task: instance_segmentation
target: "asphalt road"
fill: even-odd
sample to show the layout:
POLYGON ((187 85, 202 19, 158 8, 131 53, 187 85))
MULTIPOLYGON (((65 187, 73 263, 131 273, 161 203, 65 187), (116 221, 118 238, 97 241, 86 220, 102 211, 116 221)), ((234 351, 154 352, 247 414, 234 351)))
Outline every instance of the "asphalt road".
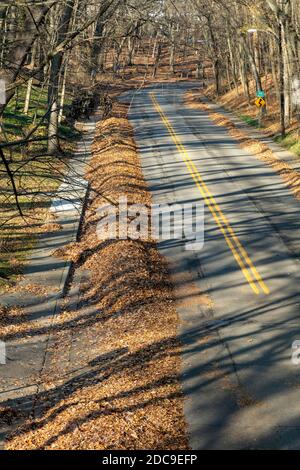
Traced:
POLYGON ((131 99, 130 117, 140 151, 143 170, 155 203, 205 203, 205 240, 203 248, 192 252, 185 249, 186 240, 172 240, 159 243, 160 250, 168 258, 175 281, 181 325, 181 334, 184 344, 182 377, 185 394, 185 408, 193 449, 300 448, 300 365, 294 365, 291 360, 293 341, 300 339, 300 299, 299 284, 300 230, 300 206, 275 171, 240 148, 224 128, 216 126, 205 112, 190 109, 184 103, 183 94, 192 85, 184 84, 154 86, 125 97, 131 99))

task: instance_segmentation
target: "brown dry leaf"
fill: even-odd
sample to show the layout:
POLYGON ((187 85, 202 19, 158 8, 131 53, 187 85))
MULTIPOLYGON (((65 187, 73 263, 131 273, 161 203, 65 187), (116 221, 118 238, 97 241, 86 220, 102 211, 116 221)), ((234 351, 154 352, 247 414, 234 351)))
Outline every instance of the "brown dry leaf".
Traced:
POLYGON ((20 307, 8 307, 0 306, 0 322, 1 338, 3 339, 8 335, 22 332, 23 328, 27 330, 26 321, 26 316, 23 309, 20 307))

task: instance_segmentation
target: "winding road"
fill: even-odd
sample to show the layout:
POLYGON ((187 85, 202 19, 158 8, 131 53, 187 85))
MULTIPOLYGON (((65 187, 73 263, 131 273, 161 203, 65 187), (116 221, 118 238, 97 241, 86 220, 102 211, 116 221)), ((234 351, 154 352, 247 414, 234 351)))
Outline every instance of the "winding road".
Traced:
POLYGON ((159 242, 159 248, 169 261, 176 286, 178 310, 181 322, 180 332, 183 343, 183 363, 182 378, 185 397, 185 409, 193 449, 300 449, 300 366, 292 363, 292 343, 300 338, 300 206, 281 178, 274 170, 239 146, 226 129, 215 125, 206 112, 188 108, 184 102, 184 93, 194 85, 183 83, 157 85, 124 95, 123 100, 131 102, 129 117, 134 128, 136 141, 139 147, 144 175, 156 204, 205 203, 205 240, 203 248, 196 251, 186 251, 184 239, 159 242))

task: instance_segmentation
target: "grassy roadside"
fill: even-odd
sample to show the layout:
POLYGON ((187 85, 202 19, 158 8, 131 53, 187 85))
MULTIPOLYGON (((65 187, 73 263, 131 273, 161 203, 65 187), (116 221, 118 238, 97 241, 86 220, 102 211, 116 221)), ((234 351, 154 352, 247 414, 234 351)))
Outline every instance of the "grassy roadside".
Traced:
MULTIPOLYGON (((65 171, 67 161, 73 150, 78 134, 69 125, 61 124, 58 133, 67 140, 62 140, 63 157, 55 159, 46 155, 46 140, 39 142, 34 142, 22 147, 13 147, 11 151, 5 151, 6 157, 10 163, 10 169, 15 175, 15 181, 19 194, 19 202, 25 218, 21 217, 17 211, 11 185, 2 164, 0 168, 0 250, 1 254, 0 263, 0 292, 9 289, 17 280, 22 271, 24 263, 35 243, 37 234, 55 226, 48 213, 49 197, 58 187, 65 171)), ((1 124, 0 141, 5 142, 10 142, 21 139, 36 126, 43 116, 47 108, 47 96, 46 91, 37 87, 33 87, 30 107, 27 116, 23 112, 26 88, 22 87, 8 105, 1 124)), ((42 122, 38 129, 34 133, 33 138, 41 138, 46 137, 46 122, 42 122)))
POLYGON ((299 131, 295 131, 287 134, 286 137, 282 138, 281 136, 277 136, 275 139, 276 142, 296 155, 300 157, 300 138, 299 131))
POLYGON ((186 104, 192 108, 201 110, 209 113, 209 115, 216 125, 228 128, 230 136, 234 137, 241 147, 245 149, 257 158, 263 161, 270 166, 280 175, 287 186, 291 191, 296 199, 300 201, 300 178, 299 173, 286 163, 278 159, 268 147, 268 146, 252 138, 245 132, 238 129, 232 121, 223 115, 212 110, 212 108, 207 104, 201 101, 203 94, 203 90, 192 90, 186 94, 185 98, 186 104))
POLYGON ((98 123, 93 150, 93 156, 87 176, 91 185, 91 195, 84 222, 80 242, 67 247, 60 255, 74 260, 76 273, 89 271, 89 278, 81 282, 78 309, 66 301, 66 309, 55 318, 48 366, 41 377, 45 393, 40 393, 36 400, 36 416, 15 432, 7 441, 6 449, 173 449, 179 450, 188 448, 180 380, 180 346, 177 336, 178 319, 167 267, 157 250, 155 243, 150 240, 99 240, 96 233, 97 224, 100 219, 98 208, 109 203, 117 204, 120 196, 127 196, 129 205, 136 203, 151 205, 151 197, 144 180, 131 126, 127 118, 127 107, 114 102, 112 117, 98 123))

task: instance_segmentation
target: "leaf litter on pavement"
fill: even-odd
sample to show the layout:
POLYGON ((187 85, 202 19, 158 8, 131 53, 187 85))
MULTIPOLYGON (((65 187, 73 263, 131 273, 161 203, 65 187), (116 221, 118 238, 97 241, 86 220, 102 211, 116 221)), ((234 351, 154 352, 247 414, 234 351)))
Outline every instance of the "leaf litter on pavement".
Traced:
POLYGON ((188 105, 193 108, 208 112, 210 116, 216 125, 226 127, 228 130, 230 135, 236 139, 241 147, 247 150, 257 158, 273 168, 281 177, 287 186, 292 192, 296 200, 300 200, 300 174, 288 164, 277 158, 267 145, 259 141, 248 136, 246 132, 239 130, 232 121, 223 115, 212 110, 208 104, 201 102, 202 91, 198 91, 192 90, 186 94, 185 100, 188 105))

